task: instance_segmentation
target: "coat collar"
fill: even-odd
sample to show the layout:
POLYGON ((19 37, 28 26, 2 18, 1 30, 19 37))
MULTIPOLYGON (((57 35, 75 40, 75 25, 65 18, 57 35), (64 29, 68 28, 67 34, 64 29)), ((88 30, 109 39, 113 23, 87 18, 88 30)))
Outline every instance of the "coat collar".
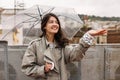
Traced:
MULTIPOLYGON (((42 37, 42 41, 45 45, 47 50, 48 47, 50 47, 51 43, 47 41, 46 37, 42 37)), ((55 47, 53 48, 60 48, 60 47, 56 41, 54 40, 53 46, 55 47)))

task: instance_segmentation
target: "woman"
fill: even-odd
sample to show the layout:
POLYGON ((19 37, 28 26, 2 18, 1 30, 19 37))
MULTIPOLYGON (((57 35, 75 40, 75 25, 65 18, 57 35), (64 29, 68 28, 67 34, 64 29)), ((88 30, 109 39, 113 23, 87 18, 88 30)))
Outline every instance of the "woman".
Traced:
POLYGON ((64 36, 61 29, 60 22, 56 15, 52 13, 49 13, 44 16, 42 21, 41 24, 41 29, 43 33, 41 37, 41 38, 35 40, 30 43, 24 55, 22 63, 22 72, 23 72, 27 75, 35 78, 39 80, 68 80, 69 77, 68 72, 66 66, 66 64, 74 61, 80 61, 83 57, 84 56, 86 51, 90 46, 95 38, 92 36, 101 35, 107 32, 105 31, 107 30, 91 30, 86 33, 80 40, 79 45, 74 46, 74 47, 69 44, 68 43, 68 39, 64 37, 64 36))

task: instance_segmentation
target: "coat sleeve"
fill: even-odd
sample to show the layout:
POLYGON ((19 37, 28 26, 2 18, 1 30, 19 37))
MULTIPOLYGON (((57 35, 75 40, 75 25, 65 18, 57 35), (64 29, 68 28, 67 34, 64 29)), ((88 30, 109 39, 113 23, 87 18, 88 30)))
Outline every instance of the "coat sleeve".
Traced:
POLYGON ((79 40, 79 44, 76 44, 76 45, 69 45, 64 48, 64 53, 65 53, 65 61, 66 61, 66 63, 68 63, 73 61, 80 61, 84 56, 86 51, 88 50, 88 48, 90 47, 90 43, 92 43, 92 40, 94 40, 94 38, 87 33, 79 40), (86 37, 86 36, 88 36, 86 37), (91 40, 90 40, 91 39, 91 40), (89 42, 90 41, 90 42, 89 42))
POLYGON ((41 77, 45 78, 43 77, 45 77, 44 69, 44 65, 41 66, 37 64, 37 60, 36 57, 37 59, 36 52, 35 43, 33 43, 29 45, 23 57, 21 68, 22 72, 29 76, 36 78, 41 77))

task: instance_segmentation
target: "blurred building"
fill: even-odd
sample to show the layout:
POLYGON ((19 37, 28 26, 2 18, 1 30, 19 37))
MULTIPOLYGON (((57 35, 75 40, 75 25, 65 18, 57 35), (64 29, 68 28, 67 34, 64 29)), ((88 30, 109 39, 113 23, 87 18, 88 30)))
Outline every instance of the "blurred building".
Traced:
MULTIPOLYGON (((85 23, 83 27, 82 27, 80 31, 78 31, 72 40, 69 41, 72 43, 78 43, 80 38, 82 37, 85 32, 93 28, 93 22, 95 25, 95 23, 99 24, 103 26, 102 28, 105 28, 109 30, 108 32, 109 33, 102 36, 98 36, 94 38, 96 38, 96 42, 97 44, 112 43, 120 43, 120 35, 119 37, 120 33, 120 22, 112 21, 93 21, 89 20, 87 16, 85 16, 84 19, 85 19, 84 23, 85 23)), ((21 11, 25 9, 23 8, 8 9, 4 9, 0 8, 0 38, 1 36, 1 35, 9 31, 9 29, 4 29, 3 31, 4 26, 1 25, 2 22, 5 22, 8 17, 15 15, 15 13, 21 11)), ((32 29, 30 34, 28 35, 26 35, 25 42, 22 40, 24 35, 25 35, 25 31, 26 33, 28 29, 26 28, 25 27, 22 31, 22 29, 19 31, 21 32, 16 35, 21 39, 19 40, 20 42, 19 44, 28 43, 30 43, 28 42, 37 37, 34 36, 40 36, 38 35, 39 31, 38 29, 32 29)), ((13 44, 12 33, 8 34, 9 37, 6 37, 6 40, 8 40, 9 44, 13 44)), ((100 26, 98 27, 99 26, 94 26, 94 29, 100 28, 100 26)))
MULTIPOLYGON (((109 30, 108 31, 108 33, 101 36, 98 36, 94 37, 97 39, 95 39, 97 44, 104 44, 108 43, 111 44, 116 43, 120 43, 120 22, 118 21, 96 21, 98 22, 94 21, 94 23, 97 23, 103 26, 101 28, 109 30)), ((91 27, 94 26, 90 24, 93 22, 89 21, 85 21, 88 23, 84 24, 86 25, 81 28, 81 31, 78 32, 74 37, 71 42, 74 43, 78 43, 80 38, 82 37, 85 32, 93 28, 91 27)), ((96 26, 95 26, 95 29, 99 28, 98 29, 100 28, 96 26)))
MULTIPOLYGON (((6 24, 8 27, 5 27, 1 24, 3 23, 8 19, 10 19, 8 18, 12 16, 16 14, 15 13, 23 10, 23 8, 21 9, 14 9, 8 8, 4 8, 4 11, 2 11, 0 17, 1 15, 0 22, 0 40, 3 36, 4 35, 11 30, 13 29, 8 25, 6 24)), ((12 31, 2 40, 7 40, 9 45, 13 45, 14 44, 13 35, 12 31)), ((17 43, 18 45, 21 44, 22 44, 22 33, 20 32, 21 33, 17 33, 16 36, 17 37, 19 38, 19 42, 17 43)), ((21 30, 22 29, 18 30, 21 31, 21 30)), ((16 44, 15 44, 15 45, 16 45, 16 44)))
POLYGON ((119 30, 111 29, 113 30, 109 30, 108 33, 107 39, 107 43, 120 43, 120 30, 119 30))

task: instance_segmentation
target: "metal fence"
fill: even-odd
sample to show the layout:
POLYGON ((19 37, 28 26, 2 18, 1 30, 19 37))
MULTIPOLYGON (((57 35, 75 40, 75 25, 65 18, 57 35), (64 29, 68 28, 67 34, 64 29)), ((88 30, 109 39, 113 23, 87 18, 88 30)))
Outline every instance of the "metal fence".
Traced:
MULTIPOLYGON (((86 53, 85 57, 79 62, 77 62, 71 63, 67 65, 69 70, 71 74, 70 79, 73 80, 120 80, 120 44, 112 44, 110 45, 101 45, 91 46, 86 53)), ((5 43, 1 42, 0 43, 0 80, 35 80, 29 77, 28 77, 21 72, 21 65, 22 57, 27 47, 27 45, 21 46, 8 46, 3 44, 5 43), (2 46, 3 45, 5 46, 2 46), (5 75, 7 76, 4 76, 5 75)))
POLYGON ((120 44, 108 44, 106 45, 96 45, 95 47, 91 47, 87 52, 86 56, 82 59, 81 64, 81 80, 120 80, 120 44))

